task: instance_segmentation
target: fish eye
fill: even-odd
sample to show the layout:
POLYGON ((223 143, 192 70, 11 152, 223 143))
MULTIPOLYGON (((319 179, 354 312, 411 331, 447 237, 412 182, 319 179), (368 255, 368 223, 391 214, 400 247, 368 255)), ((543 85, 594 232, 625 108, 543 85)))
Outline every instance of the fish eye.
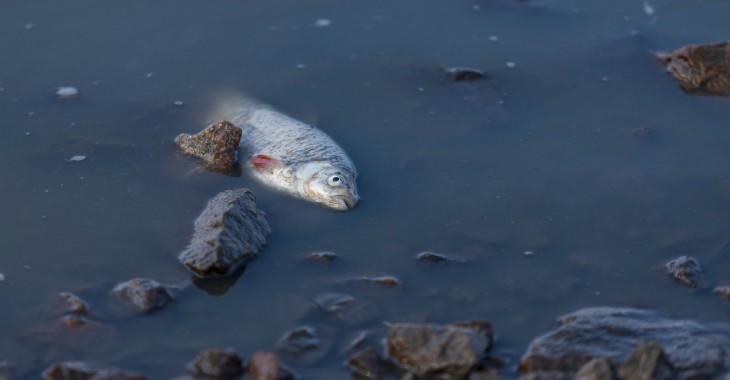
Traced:
POLYGON ((327 181, 330 186, 341 186, 342 182, 342 178, 341 177, 337 175, 332 175, 334 176, 330 176, 327 181))

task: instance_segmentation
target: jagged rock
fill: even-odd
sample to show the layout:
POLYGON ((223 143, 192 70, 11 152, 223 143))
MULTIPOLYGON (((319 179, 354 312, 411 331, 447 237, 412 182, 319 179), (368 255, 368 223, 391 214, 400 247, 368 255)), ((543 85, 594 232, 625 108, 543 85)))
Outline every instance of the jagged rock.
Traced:
POLYGON ((299 377, 296 373, 281 362, 277 355, 271 352, 256 352, 250 360, 248 367, 248 375, 252 377, 253 380, 291 380, 299 378, 299 377))
POLYGON ((234 377, 244 373, 243 359, 231 348, 222 349, 216 348, 212 348, 200 352, 192 361, 188 363, 187 368, 193 375, 198 376, 219 379, 234 377))
POLYGON ((723 43, 700 45, 688 45, 680 48, 669 54, 657 54, 658 57, 667 63, 667 70, 677 81, 679 85, 685 92, 712 95, 730 95, 730 42, 721 42, 723 43))
POLYGON ((465 81, 479 79, 483 78, 485 75, 483 71, 474 68, 462 67, 450 67, 443 70, 452 80, 457 81, 465 81))
POLYGON ((139 313, 148 313, 161 308, 172 302, 173 298, 166 287, 154 280, 140 278, 136 278, 119 284, 110 292, 114 299, 120 300, 124 304, 129 306, 139 313))
POLYGON ((606 358, 594 358, 581 367, 576 374, 576 378, 579 380, 612 380, 616 379, 613 366, 610 360, 606 358))
POLYGON ((730 286, 719 286, 721 287, 717 287, 712 291, 715 293, 719 295, 723 301, 728 302, 730 302, 730 286))
POLYGON ((83 361, 68 361, 52 365, 42 373, 43 379, 50 380, 147 380, 146 376, 142 374, 127 372, 114 368, 101 368, 83 361))
POLYGON ((684 255, 686 256, 681 256, 665 264, 667 274, 671 276, 680 282, 690 287, 697 287, 701 276, 702 276, 702 272, 699 261, 693 257, 684 255))
POLYGON ((637 347, 620 367, 618 373, 619 377, 623 380, 643 380, 664 379, 669 380, 677 378, 671 364, 666 357, 660 346, 653 342, 646 342, 637 347))
POLYGON ((438 374, 459 378, 464 376, 480 362, 489 346, 489 339, 479 331, 472 328, 453 325, 419 324, 401 323, 391 325, 386 341, 387 353, 397 364, 419 376, 438 374))
POLYGON ((254 257, 262 248, 266 242, 270 229, 262 211, 257 208, 254 194, 248 189, 233 189, 222 192, 209 201, 205 209, 195 221, 195 233, 188 248, 180 254, 178 258, 183 265, 195 275, 202 278, 209 277, 226 276, 237 270, 243 264, 254 257))
POLYGON ((662 347, 669 361, 674 367, 680 378, 699 373, 714 375, 730 370, 726 364, 730 362, 730 324, 708 323, 686 320, 672 320, 651 311, 627 308, 598 307, 582 309, 559 318, 559 328, 534 340, 518 366, 521 373, 529 373, 547 371, 557 371, 573 374, 591 359, 603 357, 611 361, 614 367, 618 367, 630 354, 636 346, 647 341, 653 341, 662 347))
POLYGON ((175 138, 175 142, 184 154, 202 159, 205 167, 211 170, 226 173, 231 171, 236 163, 236 154, 242 134, 242 130, 236 127, 231 123, 227 121, 220 121, 211 125, 197 134, 193 135, 182 133, 175 138))
POLYGON ((364 323, 371 320, 377 316, 378 312, 378 308, 376 304, 371 302, 365 302, 358 300, 351 295, 339 293, 326 293, 320 295, 315 298, 315 302, 321 309, 334 318, 342 322, 352 325, 356 325, 364 323))
POLYGON ((338 257, 336 253, 327 251, 324 251, 320 252, 314 252, 306 255, 305 258, 311 261, 316 262, 320 262, 324 263, 326 262, 330 262, 334 260, 338 257))
POLYGON ((286 332, 279 340, 276 346, 277 350, 303 362, 312 363, 324 357, 330 350, 332 343, 328 336, 322 334, 322 330, 309 326, 300 326, 286 332))
POLYGON ((377 350, 372 347, 369 347, 355 353, 349 357, 346 363, 347 367, 353 374, 357 374, 368 379, 381 379, 386 372, 386 368, 381 357, 377 350))

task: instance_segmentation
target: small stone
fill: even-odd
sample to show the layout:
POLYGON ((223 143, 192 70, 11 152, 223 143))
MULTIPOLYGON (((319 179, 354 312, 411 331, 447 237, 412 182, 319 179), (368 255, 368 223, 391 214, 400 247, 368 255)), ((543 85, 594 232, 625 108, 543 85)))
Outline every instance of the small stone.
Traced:
POLYGON ((88 304, 75 294, 68 292, 61 292, 58 296, 63 306, 63 313, 80 314, 88 314, 89 312, 88 304))
POLYGON ((313 327, 309 326, 300 326, 286 332, 278 341, 276 347, 278 351, 289 355, 301 361, 309 363, 313 363, 325 356, 331 347, 331 341, 321 336, 321 332, 313 327))
POLYGON ((266 242, 270 230, 263 213, 258 209, 254 194, 248 189, 234 189, 222 192, 209 201, 205 209, 195 221, 195 232, 188 248, 178 256, 179 261, 196 276, 202 278, 227 276, 233 273, 260 251, 266 242))
POLYGON ((465 67, 451 67, 446 69, 445 68, 445 72, 453 81, 464 81, 480 79, 484 77, 485 75, 483 71, 477 69, 465 67))
POLYGON ((217 348, 212 348, 200 352, 192 361, 188 363, 187 368, 193 375, 200 376, 205 376, 215 378, 226 378, 240 376, 244 371, 243 361, 233 348, 227 348, 223 349, 217 348))
POLYGON ((136 311, 142 313, 148 313, 161 308, 172 302, 173 298, 166 287, 154 280, 140 278, 136 278, 119 284, 110 292, 112 296, 120 300, 124 303, 130 306, 136 311))
POLYGON ((730 286, 719 286, 721 287, 717 287, 712 291, 715 293, 719 295, 723 301, 728 302, 730 302, 730 286))
POLYGON ((307 254, 305 258, 311 261, 324 263, 333 261, 338 258, 337 254, 333 252, 325 251, 321 252, 315 252, 308 254, 307 254))
POLYGON ((315 21, 314 26, 319 27, 327 27, 331 25, 331 20, 327 19, 319 19, 315 21))
POLYGON ((684 92, 708 95, 730 95, 730 42, 722 42, 717 44, 695 45, 687 45, 667 54, 661 53, 656 56, 665 62, 667 72, 672 75, 684 92))
POLYGON ((699 261, 693 257, 684 255, 686 256, 681 256, 665 264, 665 267, 667 274, 689 287, 697 287, 701 276, 702 276, 702 272, 699 261))
POLYGON ((414 259, 420 262, 437 263, 465 263, 466 261, 462 259, 454 258, 443 254, 430 251, 424 251, 414 256, 414 259))
POLYGON ((65 86, 63 87, 58 87, 56 93, 59 99, 67 99, 75 97, 78 95, 78 89, 74 87, 65 86))
POLYGON ((421 324, 400 323, 394 324, 390 327, 386 342, 387 354, 401 366, 419 376, 434 374, 440 374, 458 378, 464 377, 482 358, 489 345, 487 338, 470 328, 451 325, 421 324))
POLYGON ((252 357, 248 365, 248 375, 254 380, 290 380, 297 379, 299 376, 293 371, 283 364, 275 353, 269 352, 257 352, 252 357))
POLYGON ((524 256, 528 256, 529 257, 534 255, 535 254, 534 251, 528 250, 526 251, 524 251, 523 254, 524 256))
POLYGON ((339 321, 352 325, 358 325, 369 321, 375 318, 378 313, 378 308, 376 304, 371 302, 366 302, 360 301, 347 294, 337 293, 328 293, 317 296, 315 303, 324 311, 331 316, 339 321))
POLYGON ((379 379, 383 378, 386 371, 383 360, 377 350, 372 347, 369 347, 355 353, 347 359, 346 365, 351 372, 367 379, 379 379))
POLYGON ((576 378, 580 380, 612 380, 616 379, 615 372, 612 363, 608 358, 603 357, 601 358, 594 358, 581 367, 576 374, 576 378))
POLYGON ((514 68, 516 67, 516 63, 511 61, 509 61, 505 63, 505 66, 508 68, 514 68))
POLYGON ((210 170, 224 173, 228 173, 233 170, 237 160, 237 151, 243 131, 228 121, 220 121, 211 125, 202 131, 194 135, 186 134, 180 134, 175 139, 176 144, 184 154, 201 159, 204 163, 205 167, 210 170))
POLYGON ((618 372, 619 378, 629 380, 639 380, 664 379, 668 380, 677 378, 673 367, 667 358, 660 346, 651 341, 638 345, 631 354, 621 365, 618 372))
POLYGON ((67 160, 67 161, 72 162, 79 162, 84 160, 88 157, 81 155, 76 155, 67 160))
POLYGON ((394 276, 362 276, 360 277, 353 277, 347 278, 340 280, 341 283, 346 284, 377 286, 387 287, 394 288, 398 288, 402 286, 402 282, 394 276))
POLYGON ((177 100, 173 102, 173 105, 179 107, 183 106, 184 104, 184 102, 180 100, 177 100))

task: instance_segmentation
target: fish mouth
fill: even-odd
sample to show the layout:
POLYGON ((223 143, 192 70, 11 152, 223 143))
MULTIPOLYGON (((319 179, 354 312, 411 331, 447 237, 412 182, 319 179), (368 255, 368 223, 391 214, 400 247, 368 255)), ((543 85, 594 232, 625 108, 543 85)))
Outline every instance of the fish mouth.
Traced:
POLYGON ((333 208, 337 210, 344 211, 352 209, 356 206, 357 202, 357 198, 347 195, 342 196, 333 197, 332 209, 333 208))

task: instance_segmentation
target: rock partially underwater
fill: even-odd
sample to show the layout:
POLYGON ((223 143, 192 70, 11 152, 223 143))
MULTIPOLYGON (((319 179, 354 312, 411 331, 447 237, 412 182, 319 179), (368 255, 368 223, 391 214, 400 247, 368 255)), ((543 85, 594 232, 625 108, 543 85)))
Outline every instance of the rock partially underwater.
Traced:
POLYGON ((183 134, 178 135, 175 139, 176 144, 184 154, 197 158, 203 161, 203 165, 210 170, 227 174, 235 171, 237 159, 237 151, 242 135, 242 130, 236 127, 231 123, 227 121, 220 121, 211 125, 195 135, 183 134))
POLYGON ((715 44, 695 45, 687 45, 669 53, 661 53, 656 56, 667 63, 667 72, 675 78, 682 89, 688 93, 730 96, 730 41, 715 44))
POLYGON ((220 193, 208 202, 206 207, 194 223, 195 227, 194 235, 188 248, 180 254, 178 258, 183 265, 195 275, 202 278, 226 276, 234 272, 249 260, 253 258, 265 245, 270 229, 263 212, 258 209, 255 197, 251 190, 243 188, 228 190, 220 193))

